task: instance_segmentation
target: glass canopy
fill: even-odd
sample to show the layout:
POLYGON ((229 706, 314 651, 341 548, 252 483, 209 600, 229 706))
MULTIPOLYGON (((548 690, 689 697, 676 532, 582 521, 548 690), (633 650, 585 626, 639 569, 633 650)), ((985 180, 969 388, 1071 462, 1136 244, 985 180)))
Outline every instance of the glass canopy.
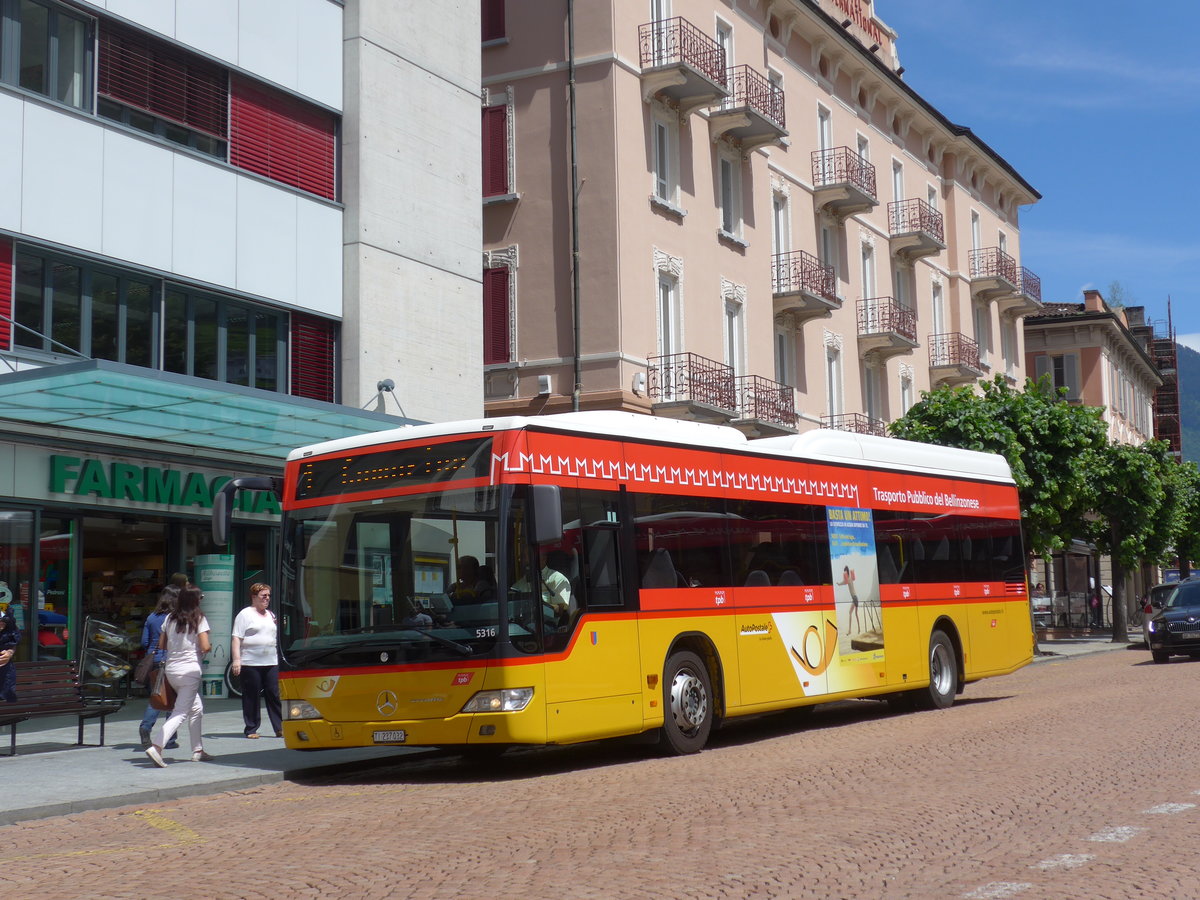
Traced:
POLYGON ((72 428, 137 439, 168 441, 203 448, 281 458, 296 447, 342 437, 421 423, 411 419, 197 378, 141 368, 103 360, 88 360, 0 374, 0 419, 72 428))

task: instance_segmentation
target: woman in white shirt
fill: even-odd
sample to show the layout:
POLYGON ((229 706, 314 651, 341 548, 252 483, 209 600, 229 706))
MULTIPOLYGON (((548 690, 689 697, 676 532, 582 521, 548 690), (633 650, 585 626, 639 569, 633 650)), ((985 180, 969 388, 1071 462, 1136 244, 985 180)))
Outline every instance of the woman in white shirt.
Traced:
POLYGON ((278 682, 277 627, 274 614, 269 610, 271 588, 268 584, 256 583, 250 586, 251 605, 240 611, 234 621, 231 644, 232 674, 240 675, 245 737, 257 740, 261 720, 260 697, 264 700, 275 737, 282 737, 282 713, 278 682))
POLYGON ((163 624, 158 646, 165 650, 165 675, 177 694, 175 705, 170 715, 161 726, 161 731, 145 753, 158 767, 166 767, 161 750, 173 737, 186 719, 192 742, 192 761, 207 761, 213 758, 203 750, 202 725, 203 706, 200 694, 202 669, 200 660, 211 648, 209 623, 200 611, 201 591, 193 585, 188 585, 180 593, 173 610, 163 624))

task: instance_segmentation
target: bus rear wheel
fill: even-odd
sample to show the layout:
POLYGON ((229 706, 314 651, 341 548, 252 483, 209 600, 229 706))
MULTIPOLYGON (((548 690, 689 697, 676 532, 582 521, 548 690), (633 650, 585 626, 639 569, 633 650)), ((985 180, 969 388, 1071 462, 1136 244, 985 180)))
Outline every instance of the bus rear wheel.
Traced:
POLYGON ((917 692, 916 699, 919 706, 925 709, 942 709, 950 707, 954 701, 958 685, 957 660, 953 645, 948 636, 942 630, 936 630, 931 636, 929 647, 929 686, 917 692))
POLYGON ((691 651, 678 651, 669 657, 664 669, 663 696, 665 717, 660 744, 665 751, 675 755, 684 755, 698 752, 704 747, 711 731, 714 716, 711 680, 706 666, 701 658, 691 651))

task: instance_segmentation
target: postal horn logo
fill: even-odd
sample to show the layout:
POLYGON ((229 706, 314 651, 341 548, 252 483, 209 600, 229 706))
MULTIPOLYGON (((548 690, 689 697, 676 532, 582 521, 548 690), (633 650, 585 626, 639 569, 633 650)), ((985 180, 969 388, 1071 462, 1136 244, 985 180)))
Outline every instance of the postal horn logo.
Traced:
POLYGON ((377 698, 376 708, 381 715, 388 716, 394 715, 398 708, 398 700, 396 694, 390 691, 385 690, 380 692, 377 698))

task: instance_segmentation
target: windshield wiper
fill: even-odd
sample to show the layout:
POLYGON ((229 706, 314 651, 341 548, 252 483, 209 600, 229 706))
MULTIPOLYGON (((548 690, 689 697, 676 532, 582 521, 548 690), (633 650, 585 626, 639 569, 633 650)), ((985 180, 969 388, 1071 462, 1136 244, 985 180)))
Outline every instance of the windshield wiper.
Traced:
MULTIPOLYGON (((355 642, 326 649, 322 651, 315 651, 315 655, 309 657, 306 650, 296 650, 292 652, 303 659, 307 665, 347 650, 385 646, 390 646, 396 642, 395 638, 379 638, 371 640, 355 642)), ((421 635, 429 640, 447 647, 464 656, 471 656, 474 652, 473 648, 455 641, 416 628, 400 627, 392 627, 386 629, 391 632, 402 631, 413 632, 421 635)), ((374 632, 377 628, 373 626, 366 629, 355 629, 353 633, 374 632)))

